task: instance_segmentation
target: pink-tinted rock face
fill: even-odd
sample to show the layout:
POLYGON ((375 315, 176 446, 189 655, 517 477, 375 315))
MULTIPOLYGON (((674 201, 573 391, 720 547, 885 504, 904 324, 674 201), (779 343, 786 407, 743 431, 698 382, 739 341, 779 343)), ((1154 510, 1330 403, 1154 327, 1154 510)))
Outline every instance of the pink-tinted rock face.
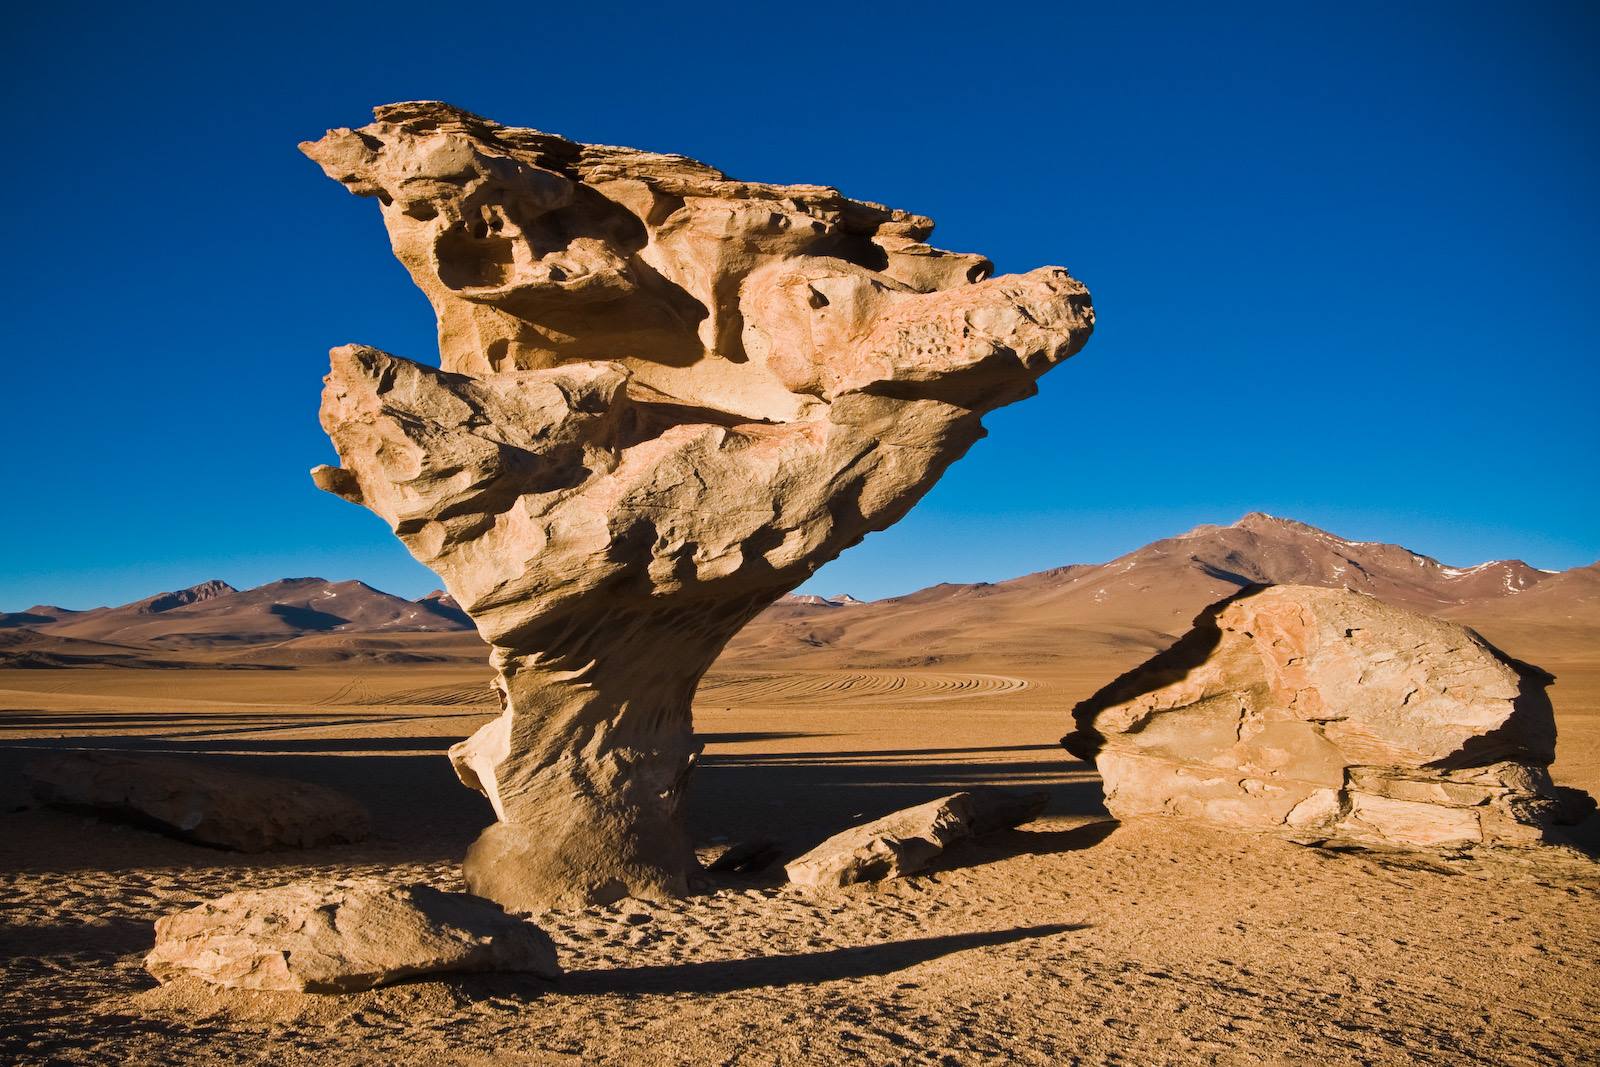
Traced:
POLYGON ((440 369, 357 345, 334 349, 321 415, 342 464, 313 471, 317 484, 379 513, 419 560, 434 570, 490 643, 505 715, 451 751, 462 780, 487 794, 499 819, 470 852, 465 871, 474 890, 520 909, 680 893, 693 860, 676 811, 695 754, 689 704, 702 673, 745 621, 850 545, 897 520, 980 435, 983 413, 1034 393, 1034 379, 1085 344, 1094 320, 1086 290, 1059 267, 989 280, 987 260, 928 247, 930 219, 846 198, 832 188, 743 183, 683 157, 571 142, 538 131, 503 127, 438 103, 384 106, 362 130, 337 130, 301 148, 350 191, 378 200, 395 251, 438 313, 440 369))
POLYGON ((1074 708, 1075 730, 1062 741, 1074 755, 1095 761, 1105 781, 1107 805, 1116 816, 1177 815, 1231 826, 1424 846, 1476 842, 1522 844, 1537 842, 1558 808, 1546 768, 1554 758, 1555 728, 1545 672, 1509 659, 1464 627, 1398 609, 1361 593, 1304 586, 1281 586, 1252 591, 1210 607, 1178 643, 1074 708))

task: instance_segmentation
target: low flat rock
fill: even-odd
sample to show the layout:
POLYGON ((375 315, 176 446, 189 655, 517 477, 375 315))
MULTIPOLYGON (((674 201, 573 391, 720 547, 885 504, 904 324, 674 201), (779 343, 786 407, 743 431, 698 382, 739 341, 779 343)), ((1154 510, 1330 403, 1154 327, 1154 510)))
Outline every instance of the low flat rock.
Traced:
POLYGON ((104 752, 75 752, 37 758, 23 771, 33 795, 44 804, 137 825, 193 843, 248 853, 362 841, 370 831, 369 813, 358 801, 334 789, 299 781, 222 769, 197 760, 104 752))
POLYGON ((465 894, 444 892, 422 884, 393 885, 376 878, 300 882, 272 889, 235 892, 156 921, 156 947, 145 959, 145 968, 163 984, 187 976, 227 988, 322 993, 358 992, 419 975, 458 972, 528 972, 551 980, 561 975, 553 942, 538 926, 508 914, 491 901, 465 894))

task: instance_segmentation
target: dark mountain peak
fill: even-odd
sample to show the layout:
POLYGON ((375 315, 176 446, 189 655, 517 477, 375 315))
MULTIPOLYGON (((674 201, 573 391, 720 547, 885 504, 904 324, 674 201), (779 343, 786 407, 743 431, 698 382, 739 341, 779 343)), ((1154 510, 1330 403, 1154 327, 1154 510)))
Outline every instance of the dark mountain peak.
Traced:
POLYGON ((141 614, 156 614, 238 592, 233 586, 219 579, 212 579, 184 589, 160 594, 129 606, 141 614))
POLYGON ((418 599, 415 603, 444 618, 458 623, 465 627, 470 627, 474 625, 469 617, 460 607, 456 599, 445 590, 437 589, 418 599))

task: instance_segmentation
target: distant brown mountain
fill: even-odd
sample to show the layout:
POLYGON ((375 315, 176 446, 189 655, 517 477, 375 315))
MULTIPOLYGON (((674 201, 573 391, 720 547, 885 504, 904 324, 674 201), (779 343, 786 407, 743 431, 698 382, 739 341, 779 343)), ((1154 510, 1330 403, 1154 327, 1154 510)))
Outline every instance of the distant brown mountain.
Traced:
POLYGON ((840 594, 830 597, 813 594, 786 594, 773 608, 788 605, 807 607, 839 608, 857 606, 864 602, 848 594, 840 594))
POLYGON ((142 668, 180 667, 189 665, 166 654, 114 644, 47 635, 27 627, 12 625, 0 630, 0 666, 34 668, 109 667, 116 666, 142 668))
MULTIPOLYGON (((1600 659, 1600 564, 1551 574, 1514 559, 1456 568, 1396 545, 1348 540, 1300 522, 1254 513, 1229 526, 1204 525, 1101 564, 1074 564, 997 583, 941 584, 894 598, 864 604, 851 596, 788 595, 762 613, 735 640, 721 659, 722 666, 844 668, 1077 661, 1126 664, 1166 647, 1206 605, 1253 583, 1345 586, 1411 609, 1464 621, 1515 655, 1536 660, 1549 652, 1600 659)), ((483 650, 468 618, 443 590, 411 602, 357 582, 301 577, 241 591, 217 580, 117 607, 77 612, 46 604, 0 616, 0 666, 168 665, 200 659, 219 665, 294 665, 364 660, 393 663, 482 660, 483 650)))
POLYGON ((329 582, 319 578, 285 579, 241 592, 221 581, 209 581, 187 589, 164 593, 118 607, 73 611, 41 607, 8 616, 30 631, 50 637, 154 649, 209 648, 278 642, 307 635, 335 633, 452 632, 471 627, 460 608, 433 600, 411 601, 382 592, 358 581, 329 582))
POLYGON ((1594 566, 1554 575, 1513 559, 1455 568, 1397 545, 1349 540, 1297 521, 1254 513, 1229 526, 1203 525, 1179 536, 1158 541, 1105 564, 1065 566, 999 583, 944 584, 844 611, 791 599, 758 617, 734 642, 724 659, 820 665, 825 659, 856 666, 972 661, 1033 661, 1158 651, 1186 629, 1201 608, 1249 584, 1308 584, 1351 588, 1413 610, 1494 626, 1505 620, 1545 624, 1564 611, 1575 633, 1600 631, 1600 573, 1594 566))
POLYGON ((466 628, 473 628, 470 617, 462 610, 455 598, 442 589, 437 589, 418 599, 417 603, 426 605, 437 614, 453 619, 466 628))

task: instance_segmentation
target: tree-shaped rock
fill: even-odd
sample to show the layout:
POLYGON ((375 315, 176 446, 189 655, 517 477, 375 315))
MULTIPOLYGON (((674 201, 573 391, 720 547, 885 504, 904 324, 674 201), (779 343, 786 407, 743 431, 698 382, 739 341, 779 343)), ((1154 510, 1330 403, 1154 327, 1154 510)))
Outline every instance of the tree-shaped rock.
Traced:
POLYGON ((494 123, 440 103, 381 106, 371 126, 335 130, 301 149, 353 193, 378 199, 395 253, 433 304, 439 322, 440 369, 355 344, 334 349, 320 414, 343 465, 314 470, 316 484, 380 514, 420 562, 435 570, 490 644, 504 714, 450 752, 461 779, 487 795, 499 819, 470 849, 465 872, 474 891, 523 910, 682 893, 694 860, 677 808, 697 753, 690 708, 699 680, 726 643, 752 616, 865 535, 893 524, 981 434, 983 413, 1034 393, 1034 379, 1086 343, 1094 318, 1087 291, 1059 267, 989 280, 986 259, 929 248, 930 219, 846 198, 833 188, 742 183, 684 157, 594 145, 494 123))

